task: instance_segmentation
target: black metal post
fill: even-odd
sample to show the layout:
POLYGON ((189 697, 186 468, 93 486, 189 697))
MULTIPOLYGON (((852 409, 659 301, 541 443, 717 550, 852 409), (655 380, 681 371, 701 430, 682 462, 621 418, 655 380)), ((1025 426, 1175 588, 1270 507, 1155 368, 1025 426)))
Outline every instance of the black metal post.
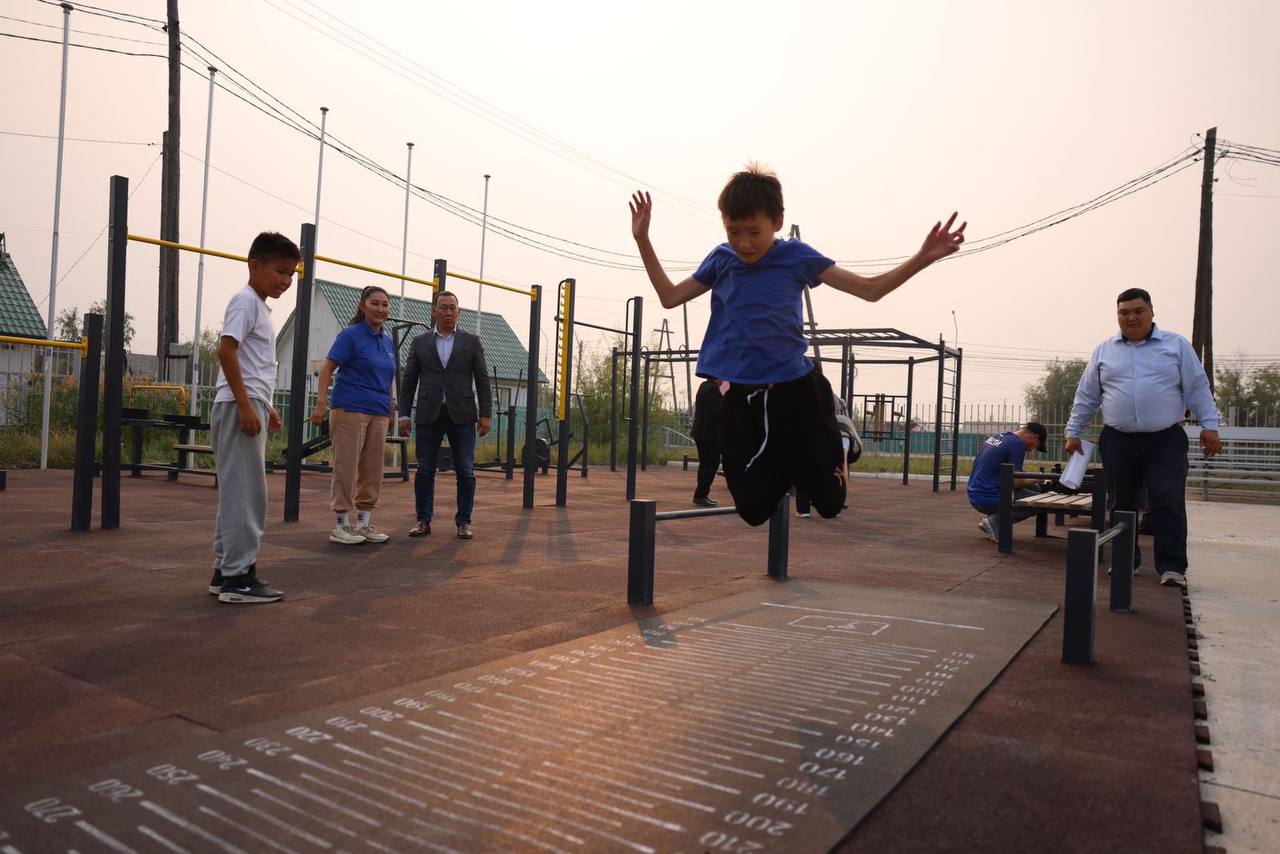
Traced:
POLYGON ((640 469, 647 472, 647 458, 649 427, 650 397, 650 379, 651 365, 649 354, 645 352, 643 364, 643 381, 644 385, 642 403, 643 411, 641 417, 641 426, 640 469))
MULTIPOLYGON (((105 329, 105 368, 103 384, 103 438, 101 524, 102 529, 117 529, 120 525, 120 470, 124 359, 124 343, 123 339, 128 239, 128 178, 114 175, 110 180, 110 207, 108 233, 108 272, 105 329)), ((159 342, 163 348, 168 342, 159 342)))
POLYGON ((99 396, 99 379, 103 317, 98 314, 87 314, 84 318, 84 337, 88 339, 88 353, 82 358, 79 384, 78 417, 74 474, 71 528, 78 531, 89 531, 91 526, 93 487, 96 471, 96 458, 97 415, 99 396))
POLYGON ((935 424, 932 489, 935 493, 939 491, 941 458, 942 418, 945 378, 945 365, 946 353, 944 340, 940 335, 938 345, 938 367, 935 414, 935 424))
POLYGON ((1106 492, 1104 471, 1095 469, 1092 473, 1092 482, 1091 527, 1096 531, 1101 532, 1106 529, 1106 492))
POLYGON ((1074 664, 1091 664, 1093 660, 1094 630, 1094 602, 1096 597, 1098 536, 1097 531, 1076 529, 1068 532, 1066 579, 1063 606, 1063 633, 1062 662, 1074 664))
POLYGON ((528 381, 526 395, 525 418, 525 439, 522 463, 523 467, 523 508, 533 509, 537 460, 536 441, 538 386, 538 360, 542 290, 540 285, 533 285, 530 312, 528 359, 528 381))
POLYGON ((1000 478, 1000 498, 998 512, 998 550, 1000 554, 1007 555, 1012 553, 1013 507, 1015 490, 1014 485, 1014 466, 1010 463, 1005 463, 1001 465, 1000 478))
POLYGON ((770 578, 780 581, 786 581, 788 573, 789 529, 791 498, 790 494, 784 494, 769 521, 768 555, 767 572, 770 578))
POLYGON ((514 476, 515 456, 515 417, 516 411, 514 405, 509 405, 507 412, 507 439, 506 458, 504 467, 506 480, 513 480, 514 476))
POLYGON ((628 301, 633 301, 631 339, 631 365, 628 437, 628 467, 626 485, 626 498, 630 500, 636 497, 636 458, 638 441, 639 417, 638 406, 639 396, 641 331, 643 319, 643 297, 637 296, 628 301))
POLYGON ((618 380, 617 374, 618 358, 618 348, 614 346, 611 350, 610 418, 610 472, 616 471, 617 465, 617 402, 618 380))
MULTIPOLYGON (((911 441, 911 414, 915 357, 908 357, 908 370, 906 403, 904 415, 903 465, 902 480, 902 485, 907 485, 909 481, 910 451, 911 441)), ((893 404, 891 398, 889 405, 890 413, 890 425, 892 425, 892 412, 893 404)))
POLYGON ((957 348, 955 378, 955 385, 953 391, 953 431, 951 451, 951 461, 950 466, 951 470, 950 489, 954 492, 957 488, 957 461, 960 427, 961 376, 963 348, 957 348))
POLYGON ((559 306, 564 326, 558 346, 563 352, 558 360, 560 364, 560 374, 557 378, 558 388, 556 403, 559 420, 556 495, 556 507, 564 507, 567 503, 567 482, 569 465, 570 403, 572 383, 573 356, 574 312, 576 285, 576 279, 568 278, 560 283, 561 292, 559 306), (563 295, 567 285, 567 298, 563 295))
POLYGON ((294 339, 287 434, 286 472, 283 522, 297 522, 300 516, 300 495, 303 458, 303 423, 306 409, 307 361, 312 295, 315 279, 316 225, 304 222, 301 231, 300 249, 302 254, 303 272, 298 283, 294 322, 294 339))
POLYGON ((1115 511, 1115 524, 1125 529, 1112 540, 1112 568, 1110 582, 1110 611, 1132 612, 1132 596, 1134 553, 1137 524, 1137 514, 1133 511, 1115 511))
POLYGON ((656 529, 656 501, 631 499, 630 504, 630 517, 628 563, 628 604, 649 606, 653 604, 654 573, 654 560, 656 529))
POLYGON ((846 341, 841 347, 840 382, 838 394, 842 401, 845 401, 847 413, 852 417, 852 414, 848 407, 849 364, 850 346, 846 341))

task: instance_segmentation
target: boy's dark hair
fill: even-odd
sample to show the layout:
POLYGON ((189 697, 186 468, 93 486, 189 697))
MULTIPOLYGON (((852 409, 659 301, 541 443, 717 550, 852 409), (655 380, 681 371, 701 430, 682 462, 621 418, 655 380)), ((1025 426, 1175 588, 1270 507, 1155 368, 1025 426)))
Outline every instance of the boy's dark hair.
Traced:
POLYGON ((282 259, 301 261, 301 253, 297 245, 289 238, 277 232, 262 232, 254 239, 248 254, 248 259, 264 263, 282 259))
POLYGON ((349 325, 355 325, 365 320, 365 317, 361 306, 373 293, 381 293, 389 299, 389 295, 385 289, 379 286, 367 286, 361 292, 355 314, 349 322, 349 325))
POLYGON ((780 182, 775 174, 752 162, 744 170, 734 174, 722 190, 718 200, 718 207, 723 217, 730 220, 740 220, 749 218, 757 214, 763 214, 771 219, 782 217, 784 210, 782 190, 780 182))
POLYGON ((1038 439, 1037 450, 1043 453, 1047 451, 1047 431, 1043 424, 1035 421, 1029 421, 1023 428, 1035 435, 1038 439))
POLYGON ((1141 299, 1151 306, 1152 301, 1149 293, 1145 289, 1133 287, 1125 290, 1118 295, 1117 300, 1117 304, 1136 299, 1141 299))

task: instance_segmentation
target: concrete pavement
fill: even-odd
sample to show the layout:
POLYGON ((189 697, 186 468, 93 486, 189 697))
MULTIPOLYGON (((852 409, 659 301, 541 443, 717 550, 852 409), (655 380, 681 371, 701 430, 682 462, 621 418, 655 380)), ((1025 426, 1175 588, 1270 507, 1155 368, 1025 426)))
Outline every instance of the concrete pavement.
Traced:
POLYGON ((1197 628, 1214 770, 1201 772, 1201 800, 1219 805, 1224 832, 1206 831, 1206 846, 1219 846, 1232 853, 1280 851, 1280 528, 1280 506, 1194 502, 1189 503, 1189 595, 1197 628))

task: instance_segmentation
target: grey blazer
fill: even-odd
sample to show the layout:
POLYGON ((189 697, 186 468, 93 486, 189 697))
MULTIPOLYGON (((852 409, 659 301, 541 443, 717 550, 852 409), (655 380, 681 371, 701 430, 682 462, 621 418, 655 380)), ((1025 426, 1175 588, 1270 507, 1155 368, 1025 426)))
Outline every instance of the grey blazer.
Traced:
POLYGON ((461 424, 474 423, 481 417, 490 417, 492 405, 490 383, 487 377, 483 346, 479 337, 455 327, 453 348, 447 367, 441 364, 433 331, 418 335, 412 341, 403 374, 398 401, 398 416, 408 418, 416 396, 418 424, 435 422, 444 406, 453 422, 461 424))

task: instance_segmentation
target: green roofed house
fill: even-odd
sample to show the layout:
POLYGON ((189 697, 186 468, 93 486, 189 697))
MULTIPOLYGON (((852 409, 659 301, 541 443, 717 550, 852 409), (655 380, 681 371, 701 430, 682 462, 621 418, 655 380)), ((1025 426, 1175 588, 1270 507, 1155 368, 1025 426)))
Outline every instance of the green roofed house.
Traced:
MULTIPOLYGON (((528 359, 528 353, 502 315, 482 311, 483 321, 481 332, 490 380, 495 398, 495 409, 503 409, 510 405, 524 406, 528 359)), ((361 289, 317 278, 313 295, 308 342, 307 363, 309 368, 308 391, 312 389, 322 363, 339 329, 347 325, 356 312, 361 289)), ((432 306, 429 301, 405 297, 403 319, 417 324, 401 333, 400 364, 404 364, 412 338, 427 331, 432 306)), ((296 315, 291 314, 277 333, 277 389, 290 389, 296 315)), ((463 307, 458 323, 460 328, 472 332, 476 330, 477 312, 463 307)), ((392 318, 386 324, 390 329, 401 316, 398 295, 392 297, 392 318)), ((539 369, 538 383, 547 383, 545 375, 539 369)))
MULTIPOLYGON (((0 336, 44 339, 46 335, 45 324, 7 249, 4 233, 0 233, 0 336)), ((43 351, 33 346, 18 344, 0 343, 0 424, 5 420, 5 404, 11 388, 25 387, 29 375, 34 371, 38 355, 43 355, 43 351)))

